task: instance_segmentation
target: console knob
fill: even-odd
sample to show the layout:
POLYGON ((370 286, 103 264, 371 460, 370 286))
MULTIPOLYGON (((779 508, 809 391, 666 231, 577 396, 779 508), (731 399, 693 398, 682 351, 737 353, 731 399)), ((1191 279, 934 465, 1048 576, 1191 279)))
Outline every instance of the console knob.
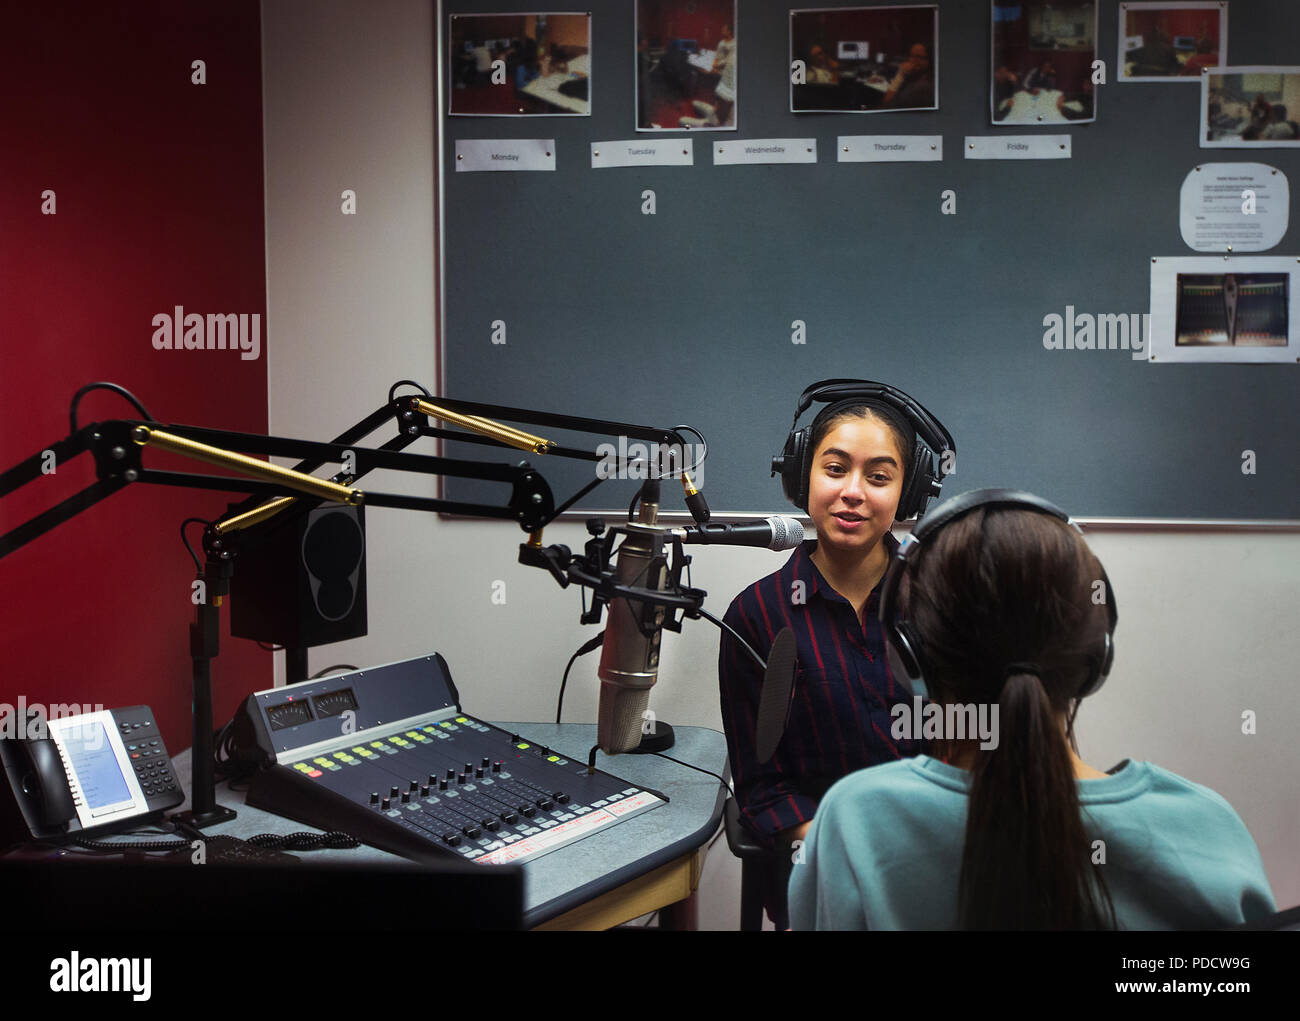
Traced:
POLYGON ((378 804, 380 799, 380 795, 376 792, 372 792, 369 798, 369 802, 372 806, 378 804))
POLYGON ((475 778, 482 778, 484 775, 484 770, 481 766, 475 769, 475 778))
POLYGON ((400 798, 402 803, 405 804, 410 802, 410 791, 402 791, 400 798))
POLYGON ((441 791, 446 791, 448 788, 448 783, 447 779, 441 779, 438 784, 438 789, 441 791))
POLYGON ((391 806, 390 799, 386 797, 382 799, 380 804, 381 810, 385 811, 389 810, 391 806))
POLYGON ((502 762, 498 760, 492 764, 492 771, 495 773, 499 773, 501 770, 502 762))
POLYGON ((395 785, 390 788, 390 797, 395 798, 399 795, 399 787, 395 785))
POLYGON ((426 798, 430 796, 431 789, 431 785, 422 785, 421 790, 421 797, 426 798))

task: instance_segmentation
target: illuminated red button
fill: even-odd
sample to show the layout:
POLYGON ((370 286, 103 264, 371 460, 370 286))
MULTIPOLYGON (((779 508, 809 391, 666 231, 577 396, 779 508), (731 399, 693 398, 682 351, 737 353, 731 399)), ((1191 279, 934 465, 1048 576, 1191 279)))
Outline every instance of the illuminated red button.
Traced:
POLYGON ((307 773, 308 776, 314 778, 319 777, 323 775, 322 771, 318 769, 313 769, 307 773))

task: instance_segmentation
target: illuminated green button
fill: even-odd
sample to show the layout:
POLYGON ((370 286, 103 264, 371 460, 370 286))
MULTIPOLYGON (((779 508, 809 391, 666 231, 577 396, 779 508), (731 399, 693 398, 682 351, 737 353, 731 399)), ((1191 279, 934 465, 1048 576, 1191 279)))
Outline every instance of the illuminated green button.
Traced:
POLYGON ((431 725, 427 725, 422 728, 425 732, 431 732, 429 733, 435 732, 435 727, 431 725))
POLYGON ((370 754, 364 747, 356 746, 351 749, 352 752, 363 755, 370 754))
POLYGON ((462 716, 456 718, 456 722, 461 723, 469 723, 468 719, 462 716))
POLYGON ((316 764, 321 765, 327 766, 331 764, 328 758, 321 756, 322 757, 317 757, 313 760, 316 764))
POLYGON ((445 728, 452 727, 452 723, 445 721, 439 725, 445 728))
POLYGON ((554 763, 558 761, 559 757, 555 755, 550 755, 552 756, 548 756, 547 761, 554 763))
POLYGON ((293 768, 305 773, 308 773, 312 771, 310 766, 302 762, 293 764, 293 768))
POLYGON ((419 737, 419 734, 413 730, 405 732, 405 736, 413 738, 419 737))
POLYGON ((352 757, 348 753, 344 752, 339 752, 334 754, 334 757, 341 760, 346 760, 352 757))
POLYGON ((522 750, 526 750, 526 749, 530 748, 530 745, 526 743, 519 743, 516 747, 522 750))
POLYGON ((384 748, 384 742, 380 740, 376 740, 369 743, 371 747, 380 748, 384 748))

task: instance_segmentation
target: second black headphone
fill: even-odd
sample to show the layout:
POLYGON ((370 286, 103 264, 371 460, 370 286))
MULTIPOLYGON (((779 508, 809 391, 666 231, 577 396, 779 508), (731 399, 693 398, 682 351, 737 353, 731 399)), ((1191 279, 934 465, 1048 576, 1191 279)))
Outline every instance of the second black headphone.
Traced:
MULTIPOLYGON (((1077 526, 1061 508, 1031 493, 1002 489, 983 489, 960 494, 935 507, 921 519, 892 555, 880 592, 879 615, 886 642, 897 657, 909 679, 924 684, 926 669, 924 654, 906 619, 899 615, 898 594, 903 575, 920 550, 944 527, 954 520, 978 508, 1001 508, 1024 509, 1044 513, 1063 521, 1078 530, 1077 526)), ((1107 616, 1107 627, 1090 659, 1089 676, 1075 697, 1082 698, 1095 693, 1100 689, 1110 671, 1114 656, 1113 633, 1117 623, 1117 607, 1108 577, 1102 567, 1101 572, 1107 616)), ((999 664, 1005 669, 1013 664, 999 664)))
POLYGON ((816 401, 829 404, 817 417, 834 412, 836 407, 863 403, 883 405, 900 413, 913 429, 916 439, 912 463, 904 467, 904 482, 895 516, 896 520, 906 520, 921 513, 931 497, 939 495, 942 484, 942 474, 936 462, 940 456, 955 454, 955 443, 946 428, 918 402, 902 391, 883 383, 851 379, 827 379, 811 385, 801 394, 792 425, 781 455, 772 458, 771 475, 780 474, 785 495, 799 509, 808 512, 809 482, 813 454, 811 436, 816 424, 796 430, 799 417, 816 401))

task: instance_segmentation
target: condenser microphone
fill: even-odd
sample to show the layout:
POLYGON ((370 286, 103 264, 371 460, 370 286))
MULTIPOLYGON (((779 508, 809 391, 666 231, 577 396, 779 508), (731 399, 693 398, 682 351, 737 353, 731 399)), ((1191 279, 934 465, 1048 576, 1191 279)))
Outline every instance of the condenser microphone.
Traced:
POLYGON ((779 551, 794 549, 804 541, 804 527, 797 518, 786 516, 770 516, 762 521, 732 525, 726 524, 704 524, 682 528, 672 528, 667 531, 687 544, 733 545, 759 547, 779 551))
MULTIPOLYGON (((641 743, 650 690, 657 678, 665 608, 617 596, 611 600, 598 673, 600 684, 597 745, 609 755, 632 751, 641 743)), ((657 526, 659 482, 651 478, 642 485, 637 521, 627 524, 627 534, 617 552, 615 580, 618 584, 658 590, 663 588, 666 573, 663 552, 667 531, 657 526)))

